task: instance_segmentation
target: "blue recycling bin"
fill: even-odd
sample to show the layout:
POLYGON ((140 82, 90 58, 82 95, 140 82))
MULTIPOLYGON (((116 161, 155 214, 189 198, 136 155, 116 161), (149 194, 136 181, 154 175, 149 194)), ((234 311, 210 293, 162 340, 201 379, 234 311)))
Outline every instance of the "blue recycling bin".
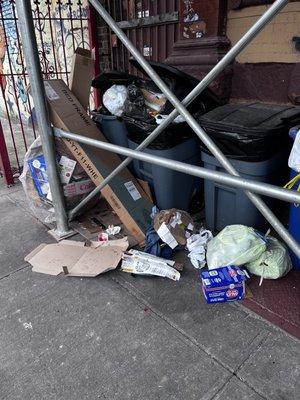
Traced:
MULTIPOLYGON (((294 238, 300 243, 300 204, 291 204, 290 206, 289 225, 289 231, 294 238)), ((291 253, 291 257, 293 265, 296 270, 300 270, 300 260, 292 251, 291 253)), ((296 136, 300 129, 300 125, 296 127, 291 129, 289 135, 295 140, 296 136)), ((295 170, 291 170, 290 178, 292 179, 298 174, 295 170)), ((300 181, 299 181, 294 185, 293 190, 297 190, 300 185, 300 181)))

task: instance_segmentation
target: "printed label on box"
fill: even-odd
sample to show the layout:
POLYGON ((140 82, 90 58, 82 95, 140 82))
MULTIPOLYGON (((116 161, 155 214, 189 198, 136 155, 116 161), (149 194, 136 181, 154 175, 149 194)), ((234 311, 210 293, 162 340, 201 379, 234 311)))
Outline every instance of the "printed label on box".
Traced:
POLYGON ((60 159, 59 163, 60 169, 60 175, 61 181, 63 184, 67 184, 69 183, 71 179, 76 166, 77 162, 65 156, 62 156, 60 159))
POLYGON ((124 184, 126 188, 130 194, 133 199, 133 200, 137 201, 138 200, 142 197, 136 187, 132 181, 129 181, 124 184))

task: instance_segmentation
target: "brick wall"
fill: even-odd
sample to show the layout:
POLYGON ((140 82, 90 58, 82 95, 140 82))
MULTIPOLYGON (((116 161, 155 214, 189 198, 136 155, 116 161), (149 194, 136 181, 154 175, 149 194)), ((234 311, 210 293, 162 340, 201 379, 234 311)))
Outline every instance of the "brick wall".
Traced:
MULTIPOLYGON (((295 45, 292 41, 293 36, 300 36, 300 2, 295 2, 287 5, 277 16, 241 54, 237 57, 236 61, 240 63, 274 62, 289 63, 295 63, 300 62, 300 52, 295 50, 295 45)), ((266 10, 268 6, 256 6, 238 10, 229 11, 228 16, 227 35, 234 45, 241 37, 253 24, 262 14, 266 10)))
MULTIPOLYGON (((108 26, 98 14, 97 16, 97 25, 99 46, 100 70, 102 72, 106 70, 111 69, 110 42, 109 37, 109 30, 108 26)), ((103 0, 102 3, 106 2, 103 0)))

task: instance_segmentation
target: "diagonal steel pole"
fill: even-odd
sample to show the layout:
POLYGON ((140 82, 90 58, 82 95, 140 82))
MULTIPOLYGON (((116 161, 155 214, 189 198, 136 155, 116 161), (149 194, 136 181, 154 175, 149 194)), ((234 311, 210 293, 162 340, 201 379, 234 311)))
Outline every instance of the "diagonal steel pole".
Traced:
MULTIPOLYGON (((259 33, 266 25, 279 11, 276 3, 268 9, 236 44, 203 79, 181 103, 186 106, 198 96, 207 87, 211 84, 214 80, 235 58, 259 33)), ((71 211, 69 213, 69 218, 71 219, 95 196, 100 193, 103 188, 121 171, 133 160, 131 157, 127 157, 120 165, 105 178, 101 184, 97 187, 71 211)), ((148 146, 161 132, 165 130, 170 123, 179 115, 177 109, 174 109, 164 121, 138 146, 136 150, 142 150, 148 146)), ((90 2, 96 9, 98 4, 97 2, 90 0, 90 2)))
MULTIPOLYGON (((101 16, 115 33, 130 52, 143 68, 147 75, 152 79, 182 116, 197 135, 212 153, 224 168, 231 174, 235 176, 239 176, 239 174, 213 141, 210 138, 193 117, 171 91, 140 53, 134 46, 117 24, 98 1, 94 0, 90 0, 91 3, 101 16)), ((300 246, 290 234, 276 216, 258 196, 246 190, 245 192, 247 196, 287 244, 292 249, 296 255, 300 257, 300 246)), ((288 0, 277 0, 271 7, 274 17, 288 2, 288 0)))

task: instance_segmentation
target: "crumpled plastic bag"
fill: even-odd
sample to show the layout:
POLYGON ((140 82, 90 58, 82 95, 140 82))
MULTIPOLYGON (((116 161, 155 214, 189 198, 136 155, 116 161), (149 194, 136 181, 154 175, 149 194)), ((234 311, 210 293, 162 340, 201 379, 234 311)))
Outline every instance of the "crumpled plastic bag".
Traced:
POLYGON ((209 230, 201 229, 199 234, 195 234, 187 239, 187 248, 189 252, 188 256, 193 266, 198 269, 204 268, 206 264, 206 252, 208 243, 213 237, 212 233, 209 230))
POLYGON ((261 254, 259 258, 251 262, 246 264, 246 267, 249 272, 255 275, 260 276, 265 279, 277 279, 285 275, 292 269, 292 265, 290 257, 287 249, 280 241, 275 238, 271 237, 267 237, 267 247, 265 251, 261 254))
POLYGON ((103 102, 104 106, 108 109, 111 114, 119 117, 123 114, 124 110, 124 105, 127 98, 128 94, 126 86, 122 85, 113 85, 104 93, 103 98, 103 102))
POLYGON ((288 162, 289 167, 295 171, 298 172, 300 172, 300 130, 299 130, 294 141, 294 142, 290 155, 288 162))
POLYGON ((253 228, 241 225, 231 225, 226 227, 215 237, 208 243, 207 250, 207 262, 209 270, 225 266, 234 265, 239 266, 253 261, 259 258, 266 249, 266 240, 260 235, 253 228))
POLYGON ((25 155, 22 174, 19 179, 21 181, 26 197, 29 207, 35 216, 41 221, 46 224, 50 224, 55 222, 55 218, 54 211, 53 207, 50 201, 47 200, 45 195, 45 198, 41 198, 38 193, 34 184, 31 174, 28 161, 37 158, 43 154, 41 141, 40 137, 37 137, 28 149, 25 155))

